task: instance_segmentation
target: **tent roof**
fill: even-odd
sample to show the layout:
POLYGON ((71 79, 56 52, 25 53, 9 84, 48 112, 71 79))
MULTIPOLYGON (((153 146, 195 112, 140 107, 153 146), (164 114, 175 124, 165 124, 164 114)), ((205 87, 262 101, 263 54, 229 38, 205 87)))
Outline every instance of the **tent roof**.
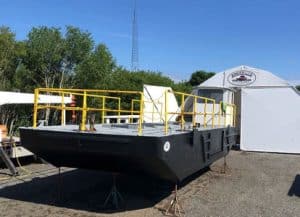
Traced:
POLYGON ((243 65, 226 70, 222 72, 218 73, 206 81, 200 84, 199 87, 222 87, 226 88, 239 87, 267 87, 265 86, 272 87, 270 86, 279 87, 290 86, 288 82, 276 76, 270 72, 260 69, 250 67, 248 66, 243 65))

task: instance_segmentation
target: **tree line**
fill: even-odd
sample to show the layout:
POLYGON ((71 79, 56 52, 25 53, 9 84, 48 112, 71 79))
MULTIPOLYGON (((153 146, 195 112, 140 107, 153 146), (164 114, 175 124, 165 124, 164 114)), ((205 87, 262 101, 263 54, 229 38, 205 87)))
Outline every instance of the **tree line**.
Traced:
MULTIPOLYGON (((32 92, 36 87, 57 88, 71 88, 104 89, 135 90, 141 91, 143 84, 169 86, 178 91, 190 93, 193 87, 201 83, 213 75, 213 72, 199 71, 193 72, 188 80, 177 82, 159 72, 141 70, 136 72, 133 72, 119 65, 106 45, 102 43, 96 44, 92 36, 88 31, 84 31, 74 26, 68 26, 64 29, 44 26, 34 27, 29 31, 25 40, 17 40, 14 32, 8 27, 2 26, 0 29, 0 90, 4 90, 26 92, 32 92)), ((0 120, 1 124, 6 124, 11 130, 15 130, 20 126, 27 126, 31 125, 32 115, 32 105, 6 105, 0 107, 0 120)))

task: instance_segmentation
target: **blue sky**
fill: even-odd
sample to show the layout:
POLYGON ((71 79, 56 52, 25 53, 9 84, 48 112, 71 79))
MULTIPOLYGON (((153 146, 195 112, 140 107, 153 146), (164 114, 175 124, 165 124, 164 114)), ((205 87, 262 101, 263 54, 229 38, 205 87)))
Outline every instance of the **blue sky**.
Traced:
MULTIPOLYGON (((193 71, 200 69, 217 72, 243 64, 268 70, 287 80, 293 80, 300 84, 300 1, 294 0, 209 0, 137 0, 138 14, 139 48, 140 69, 160 71, 176 80, 187 79, 193 71)), ((0 25, 9 26, 16 34, 18 39, 25 39, 28 32, 32 27, 44 25, 64 28, 67 25, 73 25, 92 33, 94 40, 98 43, 102 42, 106 44, 119 64, 129 68, 131 53, 131 24, 133 5, 133 0, 30 0, 23 1, 19 0, 0 0, 1 5, 0 12, 0 25)))

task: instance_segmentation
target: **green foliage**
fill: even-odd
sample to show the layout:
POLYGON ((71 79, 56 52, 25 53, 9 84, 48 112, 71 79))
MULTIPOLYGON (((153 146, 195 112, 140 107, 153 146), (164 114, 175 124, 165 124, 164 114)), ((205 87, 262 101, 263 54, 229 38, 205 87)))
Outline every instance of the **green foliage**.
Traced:
POLYGON ((0 27, 0 88, 3 90, 14 88, 13 81, 15 80, 13 79, 15 71, 18 66, 20 58, 25 54, 24 44, 21 42, 17 42, 15 39, 15 34, 11 32, 11 30, 7 27, 0 27))
POLYGON ((198 71, 193 72, 189 80, 189 84, 193 86, 196 86, 202 83, 214 75, 216 74, 213 72, 207 72, 202 70, 198 70, 198 71))
POLYGON ((116 66, 115 60, 113 59, 112 55, 108 49, 104 44, 99 44, 95 49, 88 57, 79 64, 75 71, 76 72, 75 77, 75 83, 76 87, 80 88, 93 89, 107 89, 111 80, 111 76, 116 66))
POLYGON ((59 79, 61 72, 61 65, 64 55, 65 50, 64 47, 64 41, 60 29, 52 27, 53 28, 43 27, 34 28, 29 32, 28 37, 26 41, 26 48, 27 54, 24 60, 25 64, 30 72, 28 76, 35 82, 35 86, 46 87, 57 87, 59 79))
POLYGON ((300 85, 299 85, 295 87, 299 90, 297 91, 300 91, 300 85))
POLYGON ((63 36, 61 30, 58 28, 50 27, 42 27, 34 28, 28 33, 28 38, 25 42, 26 51, 26 55, 23 61, 24 65, 20 73, 27 76, 27 80, 31 80, 35 87, 63 87, 67 86, 69 87, 73 85, 72 80, 74 72, 74 68, 88 57, 93 47, 93 41, 91 38, 90 33, 84 32, 77 28, 69 26, 67 27, 65 36, 63 36))
POLYGON ((172 87, 173 90, 178 92, 189 93, 191 92, 193 88, 191 84, 189 82, 185 81, 180 81, 182 82, 175 83, 172 87))
POLYGON ((174 81, 169 78, 170 77, 164 76, 159 72, 143 71, 131 72, 122 68, 118 68, 114 73, 112 77, 111 84, 111 89, 128 90, 142 91, 143 90, 143 86, 144 84, 153 85, 168 86, 172 86, 174 85, 174 81))

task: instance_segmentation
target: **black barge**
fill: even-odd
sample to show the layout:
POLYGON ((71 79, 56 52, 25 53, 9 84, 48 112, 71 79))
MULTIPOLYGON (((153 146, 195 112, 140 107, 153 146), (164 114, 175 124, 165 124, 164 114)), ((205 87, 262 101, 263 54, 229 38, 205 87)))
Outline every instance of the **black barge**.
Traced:
POLYGON ((64 166, 69 167, 93 169, 120 173, 135 174, 146 174, 161 179, 177 182, 207 166, 218 159, 226 155, 235 143, 235 105, 227 103, 224 110, 224 102, 195 95, 176 92, 167 87, 145 86, 144 92, 134 91, 66 89, 59 89, 39 88, 35 90, 33 123, 33 127, 20 127, 20 135, 22 145, 38 156, 58 167, 64 166), (61 113, 61 125, 47 126, 37 126, 38 119, 42 118, 46 112, 39 113, 39 110, 57 111, 61 113), (39 93, 61 96, 61 103, 54 105, 43 104, 39 97, 39 93), (64 99, 67 95, 77 99, 70 104, 66 104, 64 99), (72 114, 72 123, 75 123, 78 114, 77 124, 66 124, 68 118, 72 114), (117 121, 113 123, 107 122, 108 117, 116 117, 117 121), (176 105, 179 100, 181 106, 176 105), (88 130, 87 124, 91 124, 88 130))
POLYGON ((137 124, 97 124, 95 127, 96 131, 91 132, 87 131, 85 132, 79 131, 77 125, 39 127, 35 128, 30 127, 26 128, 24 127, 20 128, 20 133, 22 145, 43 159, 58 167, 64 166, 69 167, 93 169, 114 172, 130 174, 146 174, 157 178, 175 182, 179 181, 207 166, 218 159, 228 154, 231 146, 235 144, 235 128, 231 127, 217 127, 213 128, 207 127, 196 128, 182 131, 178 125, 169 125, 169 135, 163 135, 163 125, 155 124, 144 124, 143 129, 143 135, 138 136, 137 124))

